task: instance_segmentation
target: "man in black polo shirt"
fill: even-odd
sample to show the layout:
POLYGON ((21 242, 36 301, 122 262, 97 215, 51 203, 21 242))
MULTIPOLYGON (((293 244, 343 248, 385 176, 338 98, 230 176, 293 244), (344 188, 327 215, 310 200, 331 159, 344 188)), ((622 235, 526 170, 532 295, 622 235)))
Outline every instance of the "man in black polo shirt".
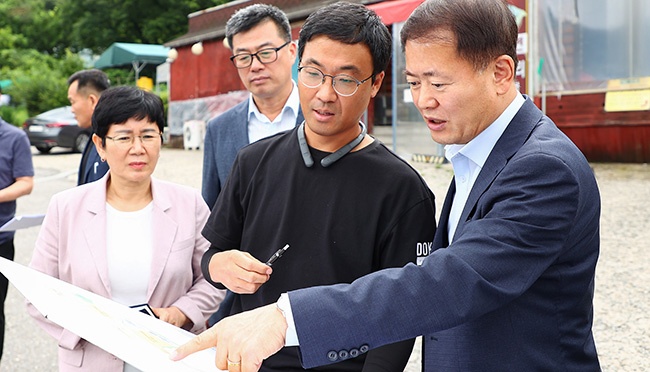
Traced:
MULTIPOLYGON (((282 293, 299 288, 337 283, 348 283, 366 274, 388 267, 399 267, 416 260, 416 247, 431 244, 435 231, 434 196, 417 172, 378 141, 366 134, 366 128, 360 119, 370 100, 380 88, 391 53, 391 36, 376 14, 360 4, 338 3, 327 7, 327 18, 309 17, 300 33, 298 87, 305 122, 293 130, 259 141, 240 150, 232 170, 203 231, 212 246, 203 259, 204 276, 219 288, 227 288, 237 294, 231 314, 274 303, 282 293), (291 247, 270 268, 264 263, 287 243, 291 247)), ((402 371, 411 353, 413 339, 386 346, 330 366, 327 370, 352 371, 375 370, 402 371)), ((277 354, 264 361, 261 371, 302 371, 296 347, 286 347, 277 354)))

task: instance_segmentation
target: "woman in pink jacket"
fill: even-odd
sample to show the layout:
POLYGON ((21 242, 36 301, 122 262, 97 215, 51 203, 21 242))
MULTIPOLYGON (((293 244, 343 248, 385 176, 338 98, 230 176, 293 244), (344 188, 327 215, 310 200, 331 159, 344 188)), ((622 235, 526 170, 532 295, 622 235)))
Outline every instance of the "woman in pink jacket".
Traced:
MULTIPOLYGON (((200 234, 210 212, 198 191, 191 188, 154 179, 152 175, 160 155, 164 122, 164 112, 161 100, 155 95, 133 87, 117 87, 106 90, 100 98, 93 114, 93 141, 102 160, 108 162, 111 171, 100 180, 59 193, 52 198, 39 234, 30 267, 128 306, 147 303, 161 320, 197 333, 205 329, 207 319, 215 310, 223 297, 223 292, 216 290, 201 275, 200 260, 209 243, 200 234)), ((29 303, 29 311, 43 329, 59 341, 59 371, 121 372, 138 370, 45 318, 29 303)))

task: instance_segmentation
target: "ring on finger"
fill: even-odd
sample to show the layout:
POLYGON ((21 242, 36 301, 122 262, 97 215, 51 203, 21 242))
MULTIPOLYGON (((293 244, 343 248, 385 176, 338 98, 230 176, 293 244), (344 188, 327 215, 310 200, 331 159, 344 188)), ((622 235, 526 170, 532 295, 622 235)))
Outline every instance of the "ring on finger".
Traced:
POLYGON ((241 363, 241 361, 234 362, 232 361, 228 358, 227 357, 227 362, 228 366, 239 366, 241 363))

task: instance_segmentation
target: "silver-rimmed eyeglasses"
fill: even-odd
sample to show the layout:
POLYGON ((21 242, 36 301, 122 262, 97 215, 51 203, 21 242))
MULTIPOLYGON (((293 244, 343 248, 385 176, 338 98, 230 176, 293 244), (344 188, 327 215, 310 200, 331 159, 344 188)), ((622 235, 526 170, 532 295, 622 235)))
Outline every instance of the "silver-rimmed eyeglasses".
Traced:
POLYGON ((287 45, 292 41, 288 41, 278 47, 274 47, 261 49, 255 53, 242 53, 231 56, 230 59, 236 68, 240 69, 247 68, 251 66, 253 61, 253 57, 257 58, 260 63, 264 64, 268 64, 276 61, 278 57, 278 51, 287 45))
POLYGON ((355 94, 359 86, 373 77, 375 75, 372 75, 365 79, 359 80, 351 76, 345 74, 329 75, 324 73, 317 68, 309 66, 303 66, 298 68, 298 79, 303 85, 309 88, 316 88, 322 85, 325 81, 325 77, 331 77, 333 89, 341 96, 351 96, 355 94))
POLYGON ((130 147, 134 144, 135 138, 139 138, 143 146, 150 146, 156 143, 160 143, 162 134, 158 132, 153 132, 149 133, 145 133, 140 135, 126 134, 119 134, 113 137, 109 136, 104 137, 111 140, 118 146, 124 148, 130 147))

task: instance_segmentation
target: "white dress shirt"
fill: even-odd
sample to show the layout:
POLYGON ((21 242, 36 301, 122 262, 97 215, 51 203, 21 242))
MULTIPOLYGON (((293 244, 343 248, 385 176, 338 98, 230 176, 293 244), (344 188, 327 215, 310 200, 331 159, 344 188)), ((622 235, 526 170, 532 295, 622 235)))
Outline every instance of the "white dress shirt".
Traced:
POLYGON ((453 238, 461 215, 471 190, 482 168, 495 145, 505 130, 525 101, 522 95, 518 93, 516 97, 498 118, 477 136, 465 145, 449 145, 445 146, 445 157, 451 162, 454 172, 454 179, 456 190, 453 200, 448 221, 448 239, 449 243, 453 242, 453 238))
POLYGON ((292 91, 283 108, 280 114, 272 121, 265 115, 260 112, 254 102, 252 94, 249 95, 248 116, 248 131, 249 143, 253 143, 261 139, 275 134, 284 131, 292 129, 296 126, 296 121, 300 104, 298 92, 295 82, 292 82, 292 91))

